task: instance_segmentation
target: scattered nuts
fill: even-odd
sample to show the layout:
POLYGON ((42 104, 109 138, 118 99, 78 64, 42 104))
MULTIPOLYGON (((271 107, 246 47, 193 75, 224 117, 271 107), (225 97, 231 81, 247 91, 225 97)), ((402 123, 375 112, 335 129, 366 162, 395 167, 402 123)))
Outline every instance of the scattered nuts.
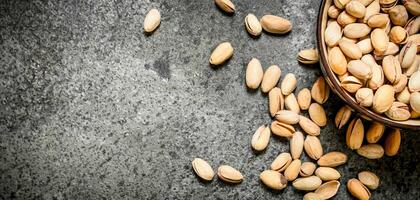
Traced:
POLYGON ((215 174, 211 166, 204 160, 200 158, 195 158, 192 162, 193 169, 198 176, 204 180, 209 181, 211 181, 213 178, 215 174))
POLYGON ((220 44, 213 50, 213 51, 210 57, 210 61, 209 59, 210 64, 215 65, 219 65, 223 63, 231 57, 232 57, 233 53, 233 48, 229 42, 224 42, 220 44))
POLYGON ((391 129, 391 130, 388 134, 385 140, 384 145, 385 154, 388 156, 393 156, 397 154, 400 146, 401 140, 401 134, 399 129, 391 129))
POLYGON ((291 138, 290 141, 290 152, 293 159, 299 159, 303 150, 304 144, 304 137, 302 133, 300 132, 295 132, 291 138))
POLYGON ((321 186, 322 182, 322 180, 316 176, 308 176, 310 177, 299 178, 295 180, 292 184, 294 188, 298 190, 311 191, 315 190, 321 186))
POLYGON ((370 199, 371 195, 371 194, 368 188, 367 188, 358 180, 354 178, 352 179, 350 179, 347 183, 347 188, 350 193, 355 197, 358 199, 365 200, 366 200, 370 199))
POLYGON ((262 125, 256 131, 252 137, 251 144, 252 148, 257 151, 261 151, 265 149, 267 146, 268 145, 271 133, 270 129, 268 126, 262 125))
MULTIPOLYGON (((324 109, 320 104, 316 103, 312 103, 309 108, 308 113, 309 111, 309 115, 313 122, 317 124, 317 125, 322 127, 326 125, 327 123, 327 119, 326 114, 324 109)), ((373 97, 373 94, 372 95, 373 97)))
POLYGON ((285 177, 280 173, 276 171, 270 170, 265 170, 260 174, 260 178, 263 183, 268 187, 272 189, 279 190, 281 190, 287 187, 287 181, 285 177))
POLYGON ((233 3, 229 0, 214 0, 217 6, 222 10, 228 13, 234 13, 235 11, 235 7, 233 3))
POLYGON ((335 167, 343 164, 347 162, 347 155, 341 152, 335 151, 334 151, 323 155, 318 161, 317 160, 318 165, 326 167, 335 167))
POLYGON ((271 65, 266 71, 264 74, 261 85, 260 87, 261 87, 262 92, 266 93, 276 86, 279 80, 281 75, 281 71, 279 67, 276 65, 271 65))
POLYGON ((261 35, 262 29, 262 27, 259 21, 255 15, 253 14, 248 14, 245 18, 245 25, 247 32, 253 36, 257 36, 261 35))
POLYGON ((302 110, 308 110, 311 103, 311 94, 309 89, 305 88, 301 89, 303 90, 300 90, 297 96, 297 100, 300 108, 302 110))
POLYGON ((284 34, 288 32, 292 29, 292 25, 290 21, 278 16, 272 15, 266 15, 262 17, 260 21, 262 28, 266 31, 270 33, 277 34, 284 34))
POLYGON ((325 181, 338 180, 341 176, 341 175, 336 169, 329 167, 318 167, 315 171, 316 176, 318 176, 321 180, 325 181))
POLYGON ((305 140, 304 143, 304 147, 305 151, 309 157, 315 160, 318 160, 323 154, 323 149, 320 140, 315 136, 307 135, 305 140))
POLYGON ((253 89, 257 89, 259 86, 263 78, 263 69, 259 60, 255 58, 252 58, 247 67, 246 72, 246 83, 249 88, 253 89))
POLYGON ((243 179, 243 175, 237 170, 230 166, 226 165, 221 165, 218 169, 218 177, 222 180, 229 183, 240 183, 243 179))
POLYGON ((161 17, 159 11, 156 9, 151 9, 146 16, 144 20, 144 31, 148 33, 150 33, 154 31, 159 25, 161 20, 161 17))
POLYGON ((271 169, 275 171, 281 172, 288 168, 288 167, 292 161, 292 158, 290 154, 288 153, 280 153, 272 163, 271 165, 271 169))
POLYGON ((368 171, 363 171, 359 173, 358 174, 358 178, 360 181, 362 183, 367 187, 372 190, 374 190, 378 188, 379 184, 379 177, 377 175, 372 172, 368 171))
POLYGON ((382 146, 377 144, 368 144, 361 146, 358 150, 357 148, 357 153, 360 155, 369 159, 378 159, 384 156, 384 150, 382 146))
POLYGON ((325 182, 325 183, 321 185, 318 189, 316 189, 315 193, 322 199, 329 199, 336 195, 340 186, 340 182, 335 180, 333 180, 331 181, 325 182))
POLYGON ((304 49, 306 50, 301 50, 298 55, 298 61, 304 64, 314 64, 318 62, 319 60, 319 58, 318 53, 316 49, 304 49))

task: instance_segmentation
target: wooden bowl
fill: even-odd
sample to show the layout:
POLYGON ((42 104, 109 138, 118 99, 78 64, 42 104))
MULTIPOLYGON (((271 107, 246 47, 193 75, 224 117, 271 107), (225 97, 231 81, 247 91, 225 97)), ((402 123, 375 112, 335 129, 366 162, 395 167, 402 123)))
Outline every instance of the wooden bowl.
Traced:
POLYGON ((374 112, 367 108, 361 106, 356 102, 355 98, 341 87, 338 78, 331 69, 327 61, 327 46, 324 40, 324 30, 325 32, 328 17, 327 12, 329 7, 333 4, 333 0, 323 0, 320 6, 319 13, 317 21, 317 44, 320 57, 320 66, 326 80, 330 87, 332 91, 340 97, 348 105, 355 111, 360 114, 364 118, 376 121, 390 127, 412 129, 420 130, 420 119, 411 119, 404 121, 397 121, 390 119, 386 116, 380 115, 374 112))

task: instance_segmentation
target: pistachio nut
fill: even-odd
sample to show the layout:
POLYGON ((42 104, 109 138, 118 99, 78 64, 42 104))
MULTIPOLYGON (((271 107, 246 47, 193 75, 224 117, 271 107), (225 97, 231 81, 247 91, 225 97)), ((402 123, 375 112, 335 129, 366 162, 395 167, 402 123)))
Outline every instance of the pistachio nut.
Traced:
POLYGON ((345 11, 344 11, 340 13, 337 18, 337 22, 342 26, 346 26, 346 25, 354 23, 357 21, 357 18, 356 18, 349 14, 345 11))
POLYGON ((252 148, 257 151, 261 151, 265 149, 267 146, 268 145, 271 134, 270 128, 268 126, 262 125, 257 129, 252 137, 251 144, 252 148))
POLYGON ((405 28, 408 34, 409 35, 413 35, 419 32, 420 30, 420 17, 418 16, 416 17, 414 17, 410 19, 407 23, 404 28, 405 28))
POLYGON ((370 189, 373 190, 377 189, 379 185, 379 177, 374 173, 370 171, 363 171, 358 173, 358 178, 363 185, 364 185, 370 189))
POLYGON ((268 32, 270 33, 277 34, 284 34, 288 32, 292 29, 292 23, 288 20, 278 16, 272 15, 266 15, 261 18, 260 23, 263 29, 268 32))
POLYGON ((288 110, 279 110, 275 115, 275 119, 280 122, 287 124, 296 124, 298 123, 300 119, 298 114, 292 111, 288 110))
POLYGON ((321 199, 329 199, 336 195, 340 186, 340 182, 335 180, 331 180, 333 181, 326 182, 321 185, 315 192, 321 199))
POLYGON ((400 93, 396 94, 396 97, 397 101, 407 104, 409 104, 410 98, 410 93, 408 89, 408 87, 405 87, 400 93))
POLYGON ((376 122, 372 122, 369 127, 366 134, 366 139, 368 143, 377 143, 381 138, 385 130, 385 126, 383 124, 376 122))
POLYGON ((261 87, 262 92, 266 93, 276 86, 279 80, 281 75, 281 71, 279 67, 276 65, 271 65, 265 72, 263 76, 262 82, 260 87, 261 87))
POLYGON ((299 159, 303 150, 304 144, 304 137, 302 133, 300 132, 295 132, 291 138, 290 139, 290 152, 293 159, 299 159))
POLYGON ((268 96, 269 100, 269 111, 271 116, 274 117, 276 113, 284 108, 284 99, 282 94, 281 93, 281 89, 277 87, 271 89, 268 96))
POLYGON ((355 93, 356 91, 362 87, 362 82, 360 80, 353 76, 346 76, 341 82, 341 87, 342 87, 347 91, 351 93, 355 93))
POLYGON ((248 63, 246 71, 246 84, 249 88, 254 89, 258 88, 263 78, 263 69, 259 60, 255 58, 252 58, 250 62, 248 63))
POLYGON ((228 13, 234 13, 235 11, 235 7, 233 3, 229 0, 214 0, 215 4, 222 10, 228 13))
POLYGON ((309 89, 308 88, 304 88, 300 90, 297 96, 297 100, 300 108, 302 110, 308 110, 311 103, 311 94, 309 89))
POLYGON ((368 107, 372 106, 373 100, 373 90, 369 88, 361 88, 356 92, 355 97, 358 104, 364 107, 368 107))
POLYGON ((312 121, 319 126, 323 127, 324 126, 327 124, 327 119, 326 114, 324 109, 320 104, 316 103, 312 103, 309 108, 308 113, 309 111, 309 115, 312 121))
POLYGON ((299 126, 300 124, 300 126, 307 134, 316 136, 320 134, 320 127, 312 121, 309 119, 303 116, 300 116, 299 126))
POLYGON ((385 56, 382 62, 382 65, 385 77, 386 77, 390 83, 394 84, 399 81, 400 77, 401 79, 402 72, 400 64, 397 57, 390 55, 386 56, 385 56))
POLYGON ((368 19, 372 16, 380 12, 380 6, 379 1, 375 0, 366 7, 366 12, 364 17, 362 21, 363 23, 367 23, 368 19))
POLYGON ((366 8, 365 7, 361 2, 357 1, 350 1, 350 2, 346 4, 345 8, 346 12, 353 16, 357 18, 363 18, 366 12, 366 8))
POLYGON ((398 60, 399 60, 400 63, 402 68, 406 68, 410 67, 415 60, 416 58, 417 49, 417 45, 413 42, 407 42, 407 44, 401 49, 398 60))
POLYGON ((384 146, 385 154, 388 156, 393 156, 397 154, 401 143, 401 134, 399 129, 391 129, 391 130, 386 137, 384 144, 384 146))
POLYGON ((371 67, 375 65, 377 65, 375 58, 370 54, 365 54, 367 55, 363 55, 361 59, 364 63, 369 65, 371 67))
POLYGON ((339 42, 339 46, 342 52, 347 56, 352 59, 360 59, 362 56, 362 52, 358 45, 354 43, 346 41, 347 40, 340 40, 339 42))
POLYGON ((317 162, 319 166, 328 167, 335 167, 343 164, 347 162, 347 155, 341 152, 335 151, 334 151, 323 155, 317 162))
POLYGON ((350 118, 351 114, 352 113, 350 108, 348 106, 344 106, 340 108, 335 117, 335 124, 338 129, 340 129, 347 123, 350 118))
POLYGON ((384 27, 388 24, 390 20, 387 14, 379 13, 375 14, 373 14, 367 21, 368 26, 372 28, 380 28, 384 27))
POLYGON ((407 41, 408 37, 409 36, 407 32, 403 27, 399 26, 393 26, 395 27, 391 28, 389 35, 391 41, 397 44, 403 44, 407 41))
POLYGON ((301 50, 298 55, 298 61, 304 64, 314 64, 318 62, 319 60, 319 58, 317 49, 304 49, 306 50, 301 50))
POLYGON ((299 175, 303 177, 311 176, 314 172, 316 168, 316 166, 313 162, 309 162, 309 161, 307 162, 303 162, 300 169, 299 175))
POLYGON ((362 200, 366 200, 370 199, 371 195, 371 194, 368 188, 367 188, 357 179, 353 178, 347 181, 347 188, 350 193, 355 197, 358 199, 362 200))
POLYGON ((420 91, 420 71, 416 71, 418 72, 414 72, 411 76, 408 82, 408 88, 410 92, 416 92, 420 91))
POLYGON ((346 77, 350 76, 351 75, 347 72, 342 75, 338 75, 338 78, 341 83, 346 77))
POLYGON ((385 79, 384 78, 384 74, 381 66, 380 66, 376 64, 375 65, 371 65, 371 67, 372 75, 370 80, 368 80, 368 84, 369 88, 373 89, 374 90, 378 89, 379 87, 383 85, 385 79))
POLYGON ((206 181, 211 181, 213 178, 215 174, 211 166, 204 160, 200 158, 195 158, 192 162, 192 166, 195 173, 202 179, 206 181))
POLYGON ((159 11, 156 9, 151 9, 147 14, 144 20, 144 31, 148 33, 150 33, 154 31, 159 25, 161 20, 161 16, 159 11))
POLYGON ((300 114, 300 108, 296 98, 294 94, 295 93, 290 93, 292 94, 287 95, 284 100, 285 102, 285 108, 298 114, 299 112, 300 114))
POLYGON ((420 14, 420 3, 416 0, 402 0, 403 3, 405 7, 409 13, 415 16, 419 16, 420 14))
POLYGON ((282 94, 286 96, 293 92, 297 85, 297 81, 295 75, 291 73, 288 73, 284 78, 281 83, 281 88, 282 94))
POLYGON ((397 4, 398 0, 379 0, 380 6, 381 6, 381 10, 385 12, 386 13, 397 4))
POLYGON ((385 52, 381 53, 380 53, 376 51, 374 51, 374 59, 377 60, 383 60, 384 57, 388 55, 394 55, 398 53, 399 51, 399 46, 392 42, 389 42, 388 45, 387 50, 385 52))
POLYGON ((378 29, 383 29, 381 30, 385 31, 386 34, 389 34, 390 30, 392 26, 392 23, 390 22, 388 22, 386 26, 378 29))
MULTIPOLYGON (((339 75, 343 75, 344 74, 347 72, 347 62, 346 58, 339 47, 334 47, 329 51, 328 56, 328 62, 333 72, 339 75)), ((360 49, 360 46, 359 47, 360 49)))
POLYGON ((294 180, 298 177, 300 170, 301 165, 301 161, 298 159, 294 159, 286 169, 284 172, 284 174, 285 178, 289 181, 293 181, 294 180))
POLYGON ((334 0, 333 2, 335 6, 339 9, 344 9, 347 3, 348 3, 352 0, 334 0))
POLYGON ((408 20, 408 14, 406 8, 402 5, 396 5, 396 6, 390 9, 388 13, 391 20, 394 25, 399 26, 405 26, 408 20))
POLYGON ((409 42, 412 42, 417 45, 417 52, 420 52, 420 34, 413 34, 412 36, 411 34, 407 40, 407 44, 409 42))
POLYGON ((321 180, 325 181, 338 180, 341 176, 341 174, 335 169, 331 167, 318 167, 315 171, 316 176, 318 176, 321 180))
POLYGON ((290 154, 288 153, 280 153, 272 163, 270 167, 272 170, 280 172, 284 171, 290 164, 292 162, 292 158, 290 154))
POLYGON ((372 75, 371 68, 370 66, 360 60, 352 60, 348 63, 347 67, 347 70, 354 76, 359 79, 363 80, 367 80, 371 78, 372 75))
POLYGON ((364 54, 368 54, 373 51, 373 47, 371 43, 371 39, 369 38, 365 38, 367 39, 360 40, 357 44, 359 47, 363 55, 364 54))
POLYGON ((420 113, 420 92, 413 92, 410 97, 410 107, 416 112, 420 113))
POLYGON ((228 42, 222 42, 224 43, 220 43, 213 51, 211 55, 209 60, 210 64, 215 65, 219 65, 223 63, 231 57, 232 57, 234 51, 232 45, 228 42))
POLYGON ((360 148, 356 150, 358 154, 369 159, 377 159, 382 158, 384 154, 384 150, 382 146, 378 144, 367 144, 360 147, 360 148))
POLYGON ((272 133, 278 136, 285 137, 292 137, 295 131, 294 127, 291 125, 290 125, 283 123, 279 122, 276 120, 274 121, 273 121, 271 125, 271 129, 272 133))
POLYGON ((245 18, 245 25, 247 32, 253 36, 258 36, 260 35, 262 31, 262 27, 257 17, 253 14, 248 14, 245 18))
POLYGON ((375 93, 372 106, 373 110, 378 113, 383 113, 391 108, 392 104, 394 101, 394 93, 395 95, 394 89, 392 86, 388 85, 384 85, 380 87, 379 87, 375 93))
POLYGON ((315 136, 307 135, 305 140, 304 143, 304 148, 307 155, 311 158, 315 160, 318 160, 323 154, 323 149, 320 140, 315 136))
POLYGON ((411 66, 409 68, 403 69, 403 74, 407 76, 408 77, 412 76, 413 73, 417 71, 418 71, 420 62, 420 56, 418 55, 417 55, 415 60, 411 66))
POLYGON ((298 190, 311 191, 315 190, 320 187, 321 183, 322 185, 322 180, 316 176, 308 176, 310 177, 299 178, 295 180, 292 184, 294 188, 298 190))
POLYGON ((342 31, 341 27, 338 23, 334 21, 327 25, 324 35, 326 44, 330 47, 336 46, 341 38, 342 36, 342 31))
POLYGON ((402 74, 400 80, 393 85, 395 92, 396 93, 398 93, 402 91, 406 86, 408 82, 408 79, 406 75, 402 74))
POLYGON ((346 132, 346 143, 349 148, 353 150, 355 149, 359 149, 361 146, 363 142, 364 136, 364 127, 362 122, 360 118, 355 118, 350 123, 346 132))
POLYGON ((318 77, 311 89, 311 95, 314 100, 320 104, 321 104, 325 103, 328 99, 329 97, 330 89, 325 80, 322 76, 320 77, 318 77))
POLYGON ((321 199, 318 195, 313 192, 308 192, 310 193, 306 193, 303 198, 303 200, 321 200, 321 199))
POLYGON ((327 12, 328 16, 333 19, 336 19, 340 13, 342 11, 339 9, 334 5, 333 5, 331 6, 330 6, 327 12))
POLYGON ((383 29, 377 28, 372 31, 371 36, 372 45, 375 50, 378 54, 384 53, 387 50, 389 39, 387 34, 383 29))
POLYGON ((287 187, 287 181, 285 177, 280 173, 277 171, 269 170, 265 170, 260 174, 260 178, 263 183, 268 187, 272 189, 279 190, 281 190, 287 187))
POLYGON ((222 165, 218 168, 218 172, 217 174, 220 179, 226 182, 231 183, 240 183, 243 179, 243 175, 239 171, 232 167, 227 165, 222 165))
POLYGON ((349 38, 353 38, 355 39, 357 38, 361 38, 366 36, 371 32, 371 28, 366 24, 362 23, 353 23, 346 25, 343 30, 344 37, 345 36, 349 38))

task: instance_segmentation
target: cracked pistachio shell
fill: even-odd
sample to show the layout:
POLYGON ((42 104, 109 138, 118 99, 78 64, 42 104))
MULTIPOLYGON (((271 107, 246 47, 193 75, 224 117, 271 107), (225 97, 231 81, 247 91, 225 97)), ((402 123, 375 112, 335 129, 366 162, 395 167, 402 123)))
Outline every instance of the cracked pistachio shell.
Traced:
POLYGON ((292 137, 295 131, 294 127, 291 125, 290 125, 283 123, 279 122, 276 120, 272 122, 271 126, 271 130, 273 134, 278 136, 285 137, 292 137))
POLYGON ((326 125, 327 123, 327 119, 326 114, 324 109, 320 104, 316 103, 312 103, 309 108, 308 113, 309 111, 309 115, 312 121, 317 124, 317 125, 322 127, 326 125))
POLYGON ((341 152, 335 151, 334 151, 323 155, 317 162, 319 166, 326 167, 335 167, 343 164, 347 162, 347 155, 341 152))
POLYGON ((363 18, 366 12, 366 8, 361 2, 357 1, 350 1, 345 7, 346 12, 353 16, 354 17, 359 18, 363 18))
POLYGON ((218 168, 218 172, 217 174, 220 179, 226 182, 231 183, 238 183, 242 182, 243 178, 243 175, 236 169, 230 166, 226 165, 222 165, 218 168))
POLYGON ((416 92, 420 91, 420 71, 416 71, 418 72, 414 72, 411 76, 408 82, 408 88, 410 92, 416 92))
POLYGON ((228 13, 234 13, 235 11, 235 7, 233 3, 229 0, 214 0, 215 4, 222 10, 228 13))
POLYGON ((316 136, 320 134, 320 127, 312 121, 309 119, 303 116, 300 116, 300 119, 299 124, 300 126, 307 134, 311 135, 316 136))
POLYGON ((319 58, 317 49, 304 49, 306 50, 301 50, 298 55, 298 61, 304 64, 314 64, 318 62, 319 60, 319 58))
POLYGON ((335 124, 338 129, 341 129, 348 121, 349 120, 352 113, 350 108, 348 106, 344 106, 340 108, 335 117, 335 124))
POLYGON ((416 17, 414 17, 410 19, 407 23, 404 28, 405 28, 408 34, 409 35, 413 35, 419 32, 420 30, 420 17, 418 16, 416 17))
POLYGON ((385 130, 385 126, 384 125, 377 122, 372 122, 367 131, 366 135, 366 139, 368 143, 377 143, 381 138, 385 130))
POLYGON ((296 113, 292 111, 288 110, 279 110, 275 115, 275 119, 280 122, 287 124, 297 124, 299 121, 299 115, 296 113))
POLYGON ((161 20, 161 17, 159 11, 156 9, 151 9, 147 14, 144 20, 144 30, 145 32, 150 33, 154 31, 159 25, 161 20))
POLYGON ((329 24, 328 25, 324 33, 325 40, 326 44, 330 47, 336 46, 341 38, 342 36, 342 31, 341 26, 336 22, 334 21, 329 24))
POLYGON ((377 53, 379 54, 383 54, 387 49, 389 41, 388 35, 387 34, 383 29, 377 28, 371 32, 371 39, 372 45, 377 53))
POLYGON ((409 36, 407 30, 400 26, 393 26, 395 27, 391 28, 389 35, 391 41, 397 44, 403 44, 407 41, 408 37, 409 36))
POLYGON ((322 76, 320 77, 318 77, 312 87, 311 92, 312 99, 314 99, 317 103, 321 104, 325 103, 328 99, 329 97, 330 89, 325 80, 322 76))
POLYGON ((410 98, 410 93, 407 87, 405 87, 401 92, 396 95, 397 102, 398 101, 406 104, 409 104, 410 98))
POLYGON ((402 5, 396 5, 395 7, 391 8, 388 12, 390 18, 393 24, 397 26, 405 26, 408 20, 408 14, 406 8, 402 5))
POLYGON ((356 150, 358 154, 366 158, 371 159, 377 159, 382 158, 384 154, 384 150, 382 146, 378 144, 367 144, 360 147, 360 148, 356 150))
POLYGON ((364 185, 370 189, 373 190, 377 189, 379 185, 379 177, 374 173, 370 171, 363 171, 358 173, 358 178, 363 184, 364 185))
POLYGON ((339 75, 342 75, 346 73, 347 71, 347 62, 346 58, 339 47, 335 47, 331 49, 328 54, 328 62, 333 72, 339 75))
POLYGON ((364 54, 368 54, 373 51, 373 47, 371 43, 371 39, 369 38, 365 38, 367 39, 360 40, 360 41, 356 43, 359 47, 363 55, 364 54))
POLYGON ((318 176, 321 180, 325 181, 338 180, 341 176, 341 174, 335 169, 331 167, 318 167, 315 171, 316 176, 318 176))
POLYGON ((266 15, 261 18, 260 23, 263 29, 268 32, 270 33, 277 34, 284 34, 288 32, 292 29, 292 23, 288 20, 278 16, 272 15, 266 15))
POLYGON ((375 65, 371 65, 372 75, 371 79, 368 81, 368 85, 370 89, 376 90, 377 89, 384 84, 385 79, 384 78, 384 74, 381 66, 380 66, 376 64, 375 65))
POLYGON ((263 69, 259 60, 255 58, 252 58, 250 62, 248 63, 246 71, 246 83, 249 88, 253 89, 257 89, 259 86, 263 78, 263 69))
POLYGON ((348 3, 352 0, 334 0, 333 2, 335 6, 339 9, 344 9, 347 3, 348 3))
POLYGON ((373 100, 373 104, 372 106, 373 110, 377 113, 383 113, 389 109, 394 101, 394 93, 395 95, 394 89, 392 86, 388 85, 384 85, 380 87, 379 87, 375 93, 373 100))
POLYGON ((274 117, 276 113, 284 108, 284 99, 282 94, 281 93, 281 89, 277 87, 271 89, 268 96, 269 100, 269 111, 271 116, 274 117))
POLYGON ((418 55, 417 54, 415 61, 413 63, 409 68, 403 69, 403 74, 407 76, 408 77, 412 76, 412 74, 416 72, 417 70, 418 72, 420 61, 420 56, 418 55))
POLYGON ((290 154, 288 153, 280 153, 272 163, 270 167, 273 170, 280 172, 284 171, 289 166, 292 161, 292 158, 290 154))
POLYGON ((257 17, 253 14, 248 14, 245 18, 245 26, 248 33, 254 36, 258 36, 260 35, 262 31, 262 27, 257 17))
POLYGON ((209 60, 210 64, 215 65, 219 65, 223 63, 229 59, 233 54, 233 50, 234 52, 232 45, 228 42, 222 42, 224 43, 220 43, 213 51, 211 55, 209 60))
POLYGON ((300 108, 302 110, 308 110, 311 103, 311 94, 309 89, 308 88, 304 88, 300 90, 297 96, 297 100, 300 108))
POLYGON ((387 135, 385 140, 384 145, 385 154, 388 156, 394 156, 397 154, 400 147, 401 139, 401 134, 399 129, 391 129, 391 130, 387 135))
POLYGON ((393 85, 395 92, 396 93, 398 93, 402 91, 406 86, 408 82, 408 79, 406 75, 402 74, 400 80, 393 85))
POLYGON ((315 190, 321 186, 322 182, 322 181, 319 177, 315 176, 308 176, 310 177, 299 178, 295 180, 292 184, 295 189, 300 190, 307 191, 311 191, 315 190))
POLYGON ((374 93, 373 95, 373 90, 369 88, 361 88, 356 92, 355 97, 358 104, 364 107, 368 107, 372 106, 373 100, 374 93))
POLYGON ((303 150, 304 144, 304 137, 302 133, 300 132, 295 132, 291 138, 290 141, 290 153, 293 159, 299 159, 303 150))
POLYGON ((305 140, 304 143, 304 148, 307 155, 311 158, 315 160, 318 160, 323 154, 323 149, 320 140, 315 136, 307 135, 305 140))
POLYGON ((367 23, 368 19, 372 16, 380 12, 380 6, 379 1, 375 0, 366 7, 366 12, 364 17, 362 21, 363 23, 367 23))
POLYGON ((276 171, 270 170, 264 170, 260 175, 260 180, 268 187, 275 190, 281 190, 287 187, 287 179, 280 173, 276 171))
POLYGON ((300 108, 296 98, 294 94, 295 93, 290 93, 292 94, 287 95, 284 100, 285 100, 285 107, 286 109, 294 112, 298 114, 300 113, 300 108))
POLYGON ((265 72, 263 76, 262 82, 260 87, 262 91, 262 92, 266 93, 276 86, 280 78, 281 74, 281 69, 276 65, 271 65, 265 72))
POLYGON ((366 36, 371 32, 371 28, 366 24, 362 23, 352 23, 347 25, 346 25, 343 30, 344 36, 354 39, 361 38, 366 36))
POLYGON ((340 182, 335 180, 327 182, 326 182, 321 185, 315 192, 317 195, 321 197, 321 199, 329 199, 336 195, 340 186, 340 182))
POLYGON ((363 80, 367 80, 371 78, 372 75, 371 68, 370 66, 360 60, 352 60, 348 63, 347 67, 347 70, 354 76, 359 79, 363 80))
POLYGON ((262 125, 257 129, 252 137, 251 144, 252 148, 257 151, 261 151, 265 149, 267 146, 268 145, 271 134, 270 128, 268 126, 262 125))
POLYGON ((314 172, 316 168, 316 166, 313 162, 309 162, 309 161, 307 162, 303 162, 300 169, 299 175, 303 177, 311 176, 314 172))
POLYGON ((398 121, 403 121, 409 119, 411 116, 411 114, 407 105, 401 102, 393 102, 393 103, 390 109, 385 112, 385 115, 389 117, 391 119, 398 121))
POLYGON ((213 178, 215 174, 211 166, 204 160, 200 158, 195 158, 192 162, 192 166, 194 171, 198 176, 204 180, 209 181, 211 181, 213 178))
POLYGON ((410 99, 410 105, 412 109, 418 113, 420 113, 420 92, 415 92, 411 94, 410 99))
POLYGON ((400 80, 402 73, 401 67, 397 57, 391 56, 393 55, 387 55, 389 56, 385 56, 382 62, 382 66, 384 73, 385 77, 387 78, 390 83, 394 84, 400 80))
POLYGON ((403 3, 405 7, 408 11, 411 14, 415 16, 419 16, 420 14, 420 3, 418 1, 414 0, 404 0, 403 3))
POLYGON ((408 42, 401 50, 398 59, 400 63, 402 68, 406 68, 410 67, 415 60, 416 58, 417 49, 417 45, 416 44, 412 42, 408 42))
POLYGON ((335 5, 331 5, 328 10, 327 13, 330 18, 335 19, 337 18, 341 11, 341 10, 336 7, 335 5))
POLYGON ((368 26, 372 28, 381 28, 387 25, 387 22, 388 24, 390 20, 387 14, 377 13, 378 14, 373 14, 367 21, 368 26))
POLYGON ((362 82, 360 80, 353 76, 346 76, 341 82, 341 87, 342 87, 347 91, 351 93, 355 93, 356 91, 362 87, 362 82))
POLYGON ((338 24, 342 25, 340 26, 345 26, 349 24, 355 23, 357 20, 358 19, 349 14, 345 11, 344 11, 340 13, 337 19, 338 24))
POLYGON ((286 96, 292 93, 295 89, 297 85, 297 80, 294 74, 290 73, 286 74, 281 83, 281 88, 282 94, 286 96))
POLYGON ((321 200, 321 199, 318 195, 313 192, 308 192, 310 193, 306 193, 303 198, 303 200, 321 200))
POLYGON ((292 181, 296 179, 298 177, 300 170, 301 165, 301 161, 298 159, 294 159, 296 160, 293 160, 284 172, 284 175, 288 181, 292 181))
POLYGON ((355 118, 350 123, 346 132, 346 143, 349 148, 353 150, 358 149, 360 148, 363 142, 364 136, 364 127, 362 122, 360 118, 355 118))
POLYGON ((340 40, 339 42, 339 46, 342 52, 348 57, 352 59, 360 59, 362 56, 362 52, 358 45, 354 43, 344 40, 340 40))
POLYGON ((397 4, 398 0, 379 0, 380 6, 381 6, 381 10, 386 13, 397 4))
POLYGON ((353 178, 347 181, 347 188, 350 193, 355 197, 358 199, 363 200, 367 200, 371 198, 371 194, 368 188, 367 188, 357 179, 353 178))
POLYGON ((409 38, 407 39, 407 43, 410 42, 412 42, 416 44, 417 46, 417 51, 420 52, 420 34, 416 34, 409 36, 409 38))

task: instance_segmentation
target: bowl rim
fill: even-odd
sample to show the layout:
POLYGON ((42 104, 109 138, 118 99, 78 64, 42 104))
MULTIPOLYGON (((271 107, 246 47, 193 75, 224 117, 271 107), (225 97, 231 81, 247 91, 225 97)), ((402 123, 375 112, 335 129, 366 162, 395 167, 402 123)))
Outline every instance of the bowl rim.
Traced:
POLYGON ((380 115, 358 105, 350 95, 341 87, 336 78, 329 78, 332 77, 337 77, 332 71, 328 64, 326 56, 327 55, 325 42, 323 41, 322 32, 322 25, 323 15, 325 11, 326 7, 326 2, 329 0, 322 0, 318 12, 317 23, 316 28, 317 42, 317 46, 320 58, 320 67, 323 74, 327 82, 331 88, 343 101, 360 115, 360 114, 364 117, 383 124, 389 127, 409 129, 420 130, 420 123, 416 124, 407 123, 411 120, 401 121, 396 121, 380 115))

